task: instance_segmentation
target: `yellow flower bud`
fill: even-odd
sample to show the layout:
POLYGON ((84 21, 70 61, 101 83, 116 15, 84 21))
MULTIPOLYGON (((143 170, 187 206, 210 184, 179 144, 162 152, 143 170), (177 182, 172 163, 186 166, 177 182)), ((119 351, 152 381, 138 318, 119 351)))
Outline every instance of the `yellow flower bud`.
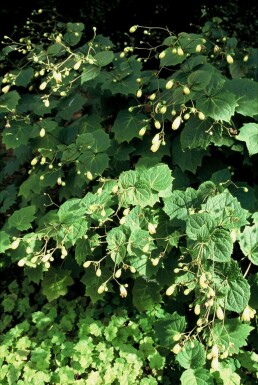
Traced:
POLYGON ((166 53, 167 52, 163 51, 159 54, 159 59, 163 59, 165 57, 166 53))
POLYGON ((216 310, 216 315, 219 320, 223 320, 225 316, 224 312, 220 306, 218 306, 216 310))
POLYGON ((229 64, 233 64, 234 60, 232 56, 229 54, 226 56, 227 63, 229 64))
POLYGON ((47 84, 47 83, 45 80, 44 82, 40 84, 39 89, 42 91, 46 88, 47 84))
POLYGON ((46 132, 44 128, 41 128, 39 135, 42 139, 44 137, 46 132))
POLYGON ((184 54, 184 52, 182 48, 180 47, 178 47, 177 52, 177 53, 179 56, 183 56, 184 54))
POLYGON ((161 141, 158 142, 153 144, 152 145, 150 149, 152 152, 157 152, 160 147, 161 143, 161 141))
POLYGON ((156 233, 156 226, 154 224, 150 223, 148 223, 148 230, 151 235, 156 233))
POLYGON ((73 70, 78 70, 80 67, 82 63, 82 62, 80 59, 79 61, 75 63, 73 67, 75 69, 73 70))
POLYGON ((120 296, 123 298, 127 297, 127 291, 125 287, 126 286, 121 285, 120 288, 120 296))
POLYGON ((179 127, 181 123, 181 116, 177 116, 174 120, 172 124, 172 128, 173 130, 177 130, 179 127))
POLYGON ((91 172, 89 171, 87 171, 86 176, 88 180, 93 180, 93 176, 91 172))
POLYGON ((177 285, 173 284, 167 288, 166 293, 167 296, 171 296, 174 292, 176 288, 176 286, 177 285))
POLYGON ((181 345, 178 343, 172 348, 172 351, 174 354, 178 354, 182 349, 181 345))
POLYGON ((38 162, 38 158, 36 157, 32 159, 31 164, 33 166, 35 166, 38 162))
POLYGON ((137 30, 138 26, 139 25, 132 25, 134 26, 130 27, 129 32, 132 33, 133 33, 137 30))
POLYGON ((173 80, 169 80, 166 84, 165 88, 168 90, 172 88, 174 83, 174 81, 173 80))
POLYGON ((190 93, 190 89, 186 86, 183 87, 183 92, 185 95, 189 95, 190 93))

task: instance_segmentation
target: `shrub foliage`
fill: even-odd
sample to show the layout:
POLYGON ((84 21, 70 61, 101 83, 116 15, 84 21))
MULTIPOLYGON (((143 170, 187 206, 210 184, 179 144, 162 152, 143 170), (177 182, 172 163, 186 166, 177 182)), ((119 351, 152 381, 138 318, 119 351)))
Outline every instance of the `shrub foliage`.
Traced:
POLYGON ((0 361, 2 368, 0 376, 2 385, 45 384, 102 384, 139 385, 170 384, 172 380, 182 384, 255 384, 258 376, 257 333, 256 321, 258 278, 257 156, 258 152, 258 87, 257 48, 247 46, 225 32, 218 18, 209 20, 196 32, 175 34, 164 28, 165 38, 158 46, 148 45, 148 37, 159 33, 159 29, 132 26, 122 49, 93 28, 91 37, 85 36, 83 23, 47 21, 39 22, 28 21, 29 26, 16 37, 5 37, 0 59, 2 68, 0 106, 2 128, 1 214, 3 219, 0 235, 1 269, 6 278, 3 282, 0 361))

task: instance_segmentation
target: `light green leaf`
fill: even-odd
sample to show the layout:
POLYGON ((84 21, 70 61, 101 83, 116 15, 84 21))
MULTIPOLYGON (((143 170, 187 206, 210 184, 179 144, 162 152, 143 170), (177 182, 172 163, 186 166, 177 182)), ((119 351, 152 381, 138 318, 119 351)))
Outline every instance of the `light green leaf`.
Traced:
POLYGON ((211 237, 212 246, 212 250, 210 255, 209 257, 209 252, 207 249, 208 253, 207 257, 213 260, 213 261, 222 262, 228 262, 230 261, 233 250, 233 242, 230 236, 230 233, 226 230, 218 228, 214 232, 211 237))
POLYGON ((93 65, 92 65, 88 64, 90 65, 86 65, 83 67, 83 71, 81 77, 81 84, 85 84, 84 83, 93 79, 97 77, 100 73, 100 67, 93 65))
POLYGON ((228 283, 228 291, 225 305, 226 309, 239 313, 242 312, 247 305, 249 301, 250 297, 250 287, 247 280, 244 277, 240 276, 234 280, 230 280, 228 283))
POLYGON ((15 110, 21 97, 20 96, 17 91, 10 91, 6 94, 2 94, 0 97, 0 113, 4 113, 9 112, 12 110, 15 110))
POLYGON ((36 206, 32 205, 15 211, 9 218, 8 221, 9 227, 14 228, 21 231, 26 230, 27 230, 32 227, 31 222, 33 222, 35 218, 36 206))
POLYGON ((77 240, 82 238, 86 233, 88 229, 89 225, 88 221, 84 218, 80 219, 69 224, 70 225, 64 224, 62 225, 57 234, 58 236, 58 240, 60 241, 64 241, 68 245, 75 245, 75 244, 77 240))
POLYGON ((81 201, 79 198, 74 198, 68 200, 61 205, 58 211, 58 215, 59 219, 62 224, 71 225, 76 221, 82 218, 85 213, 86 208, 81 205, 81 201))
POLYGON ((250 333, 254 328, 247 324, 242 323, 239 318, 233 318, 231 319, 225 319, 223 323, 220 321, 215 320, 213 331, 213 338, 221 345, 225 345, 225 350, 229 349, 229 353, 236 354, 239 352, 239 348, 248 344, 246 340, 250 333))
POLYGON ((139 205, 140 207, 144 207, 148 205, 151 198, 152 198, 151 189, 148 183, 141 180, 140 173, 138 175, 137 171, 130 170, 130 171, 123 172, 120 174, 118 183, 119 187, 119 199, 122 206, 135 205, 139 205))
POLYGON ((201 206, 202 208, 213 216, 219 226, 221 226, 227 229, 236 229, 241 227, 247 223, 247 217, 248 211, 242 208, 240 204, 236 198, 231 195, 228 191, 224 192, 208 198, 207 203, 201 206))
POLYGON ((0 253, 2 253, 7 249, 10 247, 10 236, 4 231, 0 231, 0 253))
POLYGON ((133 295, 133 303, 140 312, 151 309, 157 304, 161 302, 160 288, 159 288, 158 284, 154 281, 148 281, 140 277, 141 278, 137 278, 134 282, 134 286, 132 291, 133 295))
POLYGON ((258 354, 254 352, 248 351, 244 351, 239 353, 238 356, 238 360, 240 361, 241 365, 241 367, 243 367, 249 371, 250 372, 255 374, 258 373, 258 354))
POLYGON ((218 92, 214 94, 208 95, 204 94, 197 99, 196 104, 197 109, 203 112, 205 116, 208 116, 218 121, 223 121, 230 122, 231 119, 235 112, 237 105, 236 99, 234 94, 227 91, 221 91, 223 92, 218 92))
POLYGON ((125 141, 129 143, 133 138, 138 137, 139 137, 139 130, 147 123, 144 123, 144 119, 146 119, 146 116, 140 113, 136 114, 132 113, 127 110, 123 110, 118 112, 118 114, 111 131, 115 133, 115 138, 116 140, 119 144, 125 141))
POLYGON ((195 190, 190 187, 185 190, 185 192, 180 190, 174 190, 171 196, 167 198, 164 198, 164 209, 163 207, 164 212, 168 215, 171 220, 175 218, 187 220, 189 213, 189 209, 194 208, 196 204, 197 198, 197 194, 195 190))
POLYGON ((214 221, 212 216, 207 213, 198 213, 189 216, 187 222, 186 229, 186 233, 189 238, 195 240, 203 241, 209 238, 210 237, 212 232, 215 227, 215 221, 214 221))
POLYGON ((236 95, 236 99, 238 104, 236 108, 236 112, 245 116, 249 116, 251 117, 257 115, 258 111, 258 84, 255 80, 240 78, 242 79, 234 79, 226 81, 225 85, 229 91, 236 95))
POLYGON ((240 385, 241 383, 241 378, 237 373, 233 372, 232 368, 230 367, 225 367, 227 368, 222 368, 218 371, 215 373, 218 374, 220 379, 222 380, 222 384, 225 385, 240 385))
POLYGON ((122 230, 118 228, 112 228, 108 233, 106 238, 108 246, 107 247, 110 252, 110 255, 112 259, 115 263, 119 265, 123 260, 126 254, 126 236, 122 230))
POLYGON ((248 258, 253 264, 258 265, 258 223, 257 223, 252 226, 246 226, 244 230, 240 237, 240 247, 244 255, 248 257, 248 258))
POLYGON ((194 342, 189 342, 191 341, 186 342, 184 346, 184 349, 179 352, 176 357, 176 361, 178 361, 181 366, 186 369, 196 369, 201 367, 205 365, 206 359, 206 355, 204 347, 199 341, 195 340, 194 342))
POLYGON ((185 317, 181 316, 176 312, 174 312, 174 313, 165 319, 158 320, 154 324, 155 335, 158 340, 160 345, 165 348, 170 349, 176 344, 173 340, 174 336, 184 332, 186 325, 185 317))
POLYGON ((167 165, 163 164, 159 164, 155 166, 148 169, 146 173, 147 173, 149 182, 151 189, 158 192, 161 197, 163 196, 163 192, 170 187, 172 192, 172 182, 174 178, 171 175, 171 171, 167 165))
POLYGON ((150 238, 149 232, 141 229, 131 229, 131 234, 128 241, 128 247, 127 245, 128 253, 131 255, 139 255, 144 254, 144 248, 147 244, 149 246, 148 251, 151 251, 154 247, 153 242, 150 238))
POLYGON ((111 51, 101 51, 103 52, 98 52, 94 57, 95 60, 97 60, 97 64, 101 67, 105 66, 109 64, 113 61, 114 57, 114 53, 111 51))
POLYGON ((148 357, 150 364, 150 368, 153 369, 160 370, 164 368, 165 362, 165 357, 161 356, 158 352, 155 352, 155 353, 151 355, 148 357))
POLYGON ((250 156, 254 155, 258 153, 258 124, 256 123, 246 123, 240 128, 240 132, 236 137, 236 139, 240 140, 245 142, 250 156))
POLYGON ((212 376, 208 370, 201 368, 197 368, 199 369, 189 369, 183 372, 183 373, 180 378, 181 384, 182 385, 212 385, 214 384, 212 376))
POLYGON ((48 272, 45 273, 42 283, 42 290, 43 294, 47 297, 48 301, 53 301, 53 300, 65 295, 68 291, 68 286, 72 285, 74 281, 73 280, 70 276, 71 272, 71 271, 59 268, 59 269, 55 268, 51 268, 48 272))

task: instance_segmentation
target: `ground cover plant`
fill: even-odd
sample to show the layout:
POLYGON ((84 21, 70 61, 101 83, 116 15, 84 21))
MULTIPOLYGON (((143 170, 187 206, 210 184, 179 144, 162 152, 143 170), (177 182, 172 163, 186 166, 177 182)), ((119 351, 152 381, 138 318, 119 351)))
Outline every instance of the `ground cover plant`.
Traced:
POLYGON ((115 44, 92 27, 89 37, 82 22, 64 22, 39 10, 34 12, 24 28, 2 41, 0 111, 2 144, 1 151, 1 228, 0 235, 1 267, 0 380, 2 385, 95 384, 143 385, 168 384, 225 385, 256 384, 258 376, 257 300, 258 272, 257 156, 258 152, 258 49, 225 31, 222 19, 215 17, 205 22, 197 31, 174 33, 168 29, 132 26, 121 44, 115 44), (157 45, 147 44, 156 39, 157 45))

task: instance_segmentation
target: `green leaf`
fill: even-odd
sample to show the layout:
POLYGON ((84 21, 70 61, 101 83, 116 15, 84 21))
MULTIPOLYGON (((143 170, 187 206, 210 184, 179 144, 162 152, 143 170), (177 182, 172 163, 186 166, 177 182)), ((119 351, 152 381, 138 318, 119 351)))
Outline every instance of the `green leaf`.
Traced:
POLYGON ((82 155, 78 158, 79 164, 79 169, 86 172, 86 171, 90 171, 91 172, 93 176, 100 175, 102 175, 104 171, 108 168, 109 162, 109 156, 105 153, 99 153, 95 154, 91 151, 90 150, 88 151, 84 151, 82 155))
POLYGON ((173 163, 178 165, 181 169, 183 172, 188 171, 190 171, 195 174, 198 166, 201 166, 203 157, 209 153, 206 150, 202 149, 188 149, 190 148, 182 149, 182 148, 180 144, 180 137, 178 137, 173 141, 171 153, 173 154, 173 163))
POLYGON ((195 340, 194 342, 187 341, 184 345, 184 349, 183 349, 177 354, 176 359, 181 366, 186 369, 196 369, 201 367, 205 365, 206 359, 206 355, 204 347, 199 341, 195 340))
POLYGON ((81 110, 81 109, 86 102, 86 98, 79 93, 72 93, 72 94, 66 97, 67 98, 62 98, 58 104, 58 110, 57 117, 60 117, 68 121, 72 118, 73 114, 81 110))
POLYGON ((239 318, 233 318, 231 319, 225 319, 223 323, 220 321, 215 320, 213 331, 213 336, 214 340, 220 344, 225 346, 225 350, 229 349, 229 353, 236 354, 239 352, 239 348, 248 344, 246 340, 250 333, 254 328, 247 324, 242 323, 239 318))
POLYGON ((171 349, 175 343, 173 340, 174 336, 184 332, 185 330, 186 324, 185 317, 181 316, 176 312, 173 313, 173 314, 163 319, 156 321, 154 324, 155 335, 158 340, 159 344, 163 347, 169 349, 171 349))
POLYGON ((212 118, 217 121, 222 121, 230 122, 231 119, 235 112, 236 106, 237 106, 237 102, 234 94, 227 91, 222 91, 224 92, 219 92, 215 94, 207 95, 206 94, 199 97, 196 101, 196 105, 197 109, 203 112, 205 116, 208 116, 212 118))
POLYGON ((81 200, 78 198, 74 198, 68 200, 61 205, 58 211, 58 215, 59 219, 62 224, 71 225, 76 221, 82 218, 82 217, 85 213, 86 209, 81 204, 81 200))
POLYGON ((146 181, 142 181, 140 173, 138 175, 137 171, 129 170, 131 171, 126 171, 121 173, 119 177, 118 183, 119 187, 119 198, 121 205, 126 207, 129 205, 139 205, 140 207, 144 207, 150 204, 150 200, 152 196, 151 189, 149 185, 146 181))
POLYGON ((111 51, 104 51, 102 52, 98 52, 94 57, 95 60, 97 60, 98 65, 101 67, 105 66, 109 64, 113 61, 114 57, 114 53, 111 51))
MULTIPOLYGON (((96 276, 96 271, 92 267, 88 268, 87 268, 85 273, 81 279, 81 281, 85 286, 85 295, 89 297, 93 304, 100 300, 103 300, 103 295, 105 294, 98 294, 98 289, 101 285, 102 284, 110 278, 110 272, 108 271, 103 270, 100 278, 96 276)), ((109 291, 113 291, 111 290, 109 289, 109 291)))
POLYGON ((171 196, 167 198, 164 198, 164 209, 163 207, 164 212, 168 215, 171 220, 175 218, 186 220, 188 217, 189 213, 189 209, 193 209, 195 207, 197 199, 197 194, 195 190, 190 187, 185 190, 185 192, 180 190, 175 190, 173 191, 171 196))
POLYGON ((171 171, 167 165, 163 164, 159 164, 152 167, 147 170, 147 180, 149 180, 149 182, 151 189, 159 193, 159 196, 164 197, 163 192, 169 188, 170 188, 172 192, 172 182, 174 178, 171 175, 171 171))
POLYGON ((74 282, 72 278, 70 277, 71 271, 63 269, 52 268, 47 272, 45 274, 42 283, 42 292, 47 298, 50 302, 58 298, 67 294, 68 290, 68 286, 72 285, 74 282))
POLYGON ((227 229, 236 229, 241 227, 247 223, 247 217, 248 211, 242 208, 240 204, 236 198, 231 195, 228 191, 222 193, 212 197, 208 197, 207 203, 202 205, 202 208, 210 214, 216 221, 218 225, 223 227, 227 229))
POLYGON ((2 253, 7 249, 10 247, 10 236, 4 231, 0 231, 0 253, 2 253))
POLYGON ((16 87, 17 86, 27 87, 31 80, 34 74, 34 71, 32 67, 28 67, 28 68, 23 69, 19 71, 18 75, 15 80, 16 87))
POLYGON ((249 301, 250 297, 250 287, 247 280, 244 277, 240 276, 234 280, 230 280, 228 283, 228 291, 225 305, 226 309, 239 313, 242 312, 247 305, 249 301))
POLYGON ((243 232, 240 237, 240 247, 244 255, 248 257, 248 258, 253 264, 258 265, 258 225, 257 223, 252 226, 246 226, 243 232))
POLYGON ((133 303, 140 312, 147 310, 149 310, 153 308, 155 304, 160 303, 161 301, 160 289, 157 283, 153 281, 148 281, 140 277, 135 280, 133 290, 132 289, 133 297, 133 303))
POLYGON ((71 224, 67 225, 65 224, 61 226, 57 233, 57 237, 59 241, 65 241, 65 242, 68 246, 73 245, 75 245, 76 241, 79 239, 83 238, 86 233, 88 229, 89 225, 88 221, 84 218, 82 218, 76 221, 75 221, 71 224))
POLYGON ((214 221, 212 216, 207 213, 197 213, 197 214, 190 215, 187 221, 186 232, 187 236, 191 239, 196 240, 203 241, 209 238, 211 234, 215 227, 215 221, 214 221))
POLYGON ((126 236, 122 230, 118 228, 112 228, 108 233, 106 238, 108 246, 107 247, 110 252, 110 255, 112 259, 115 263, 119 265, 123 260, 125 258, 126 252, 126 236))
POLYGON ((5 128, 3 132, 3 142, 5 145, 7 149, 13 148, 14 149, 19 147, 23 145, 27 145, 29 141, 31 132, 31 125, 29 125, 22 121, 13 121, 10 127, 5 128))
POLYGON ((0 113, 6 113, 12 111, 10 110, 15 110, 21 97, 20 96, 17 91, 9 91, 8 93, 0 96, 0 113))
POLYGON ((229 91, 234 93, 236 95, 236 99, 238 104, 236 108, 236 112, 245 116, 249 116, 251 117, 257 115, 258 107, 258 85, 257 81, 241 78, 243 79, 234 79, 226 81, 225 85, 229 91))
POLYGON ((84 65, 82 74, 81 75, 81 84, 85 84, 84 83, 93 79, 97 77, 100 73, 100 67, 94 65, 90 65, 90 64, 88 65, 84 65))
POLYGON ((187 81, 188 85, 189 84, 192 91, 199 91, 204 90, 209 83, 211 79, 213 74, 212 71, 202 70, 198 70, 193 72, 188 76, 187 81))
POLYGON ((24 231, 22 230, 27 230, 32 227, 31 222, 33 222, 36 217, 35 218, 36 207, 33 205, 17 210, 9 217, 8 222, 9 227, 18 229, 19 230, 24 231))
POLYGON ((164 56, 160 61, 160 65, 161 67, 166 66, 164 67, 170 66, 174 66, 181 63, 185 60, 187 56, 186 54, 179 56, 176 51, 176 53, 173 53, 171 48, 168 48, 164 50, 165 54, 165 58, 164 56))
POLYGON ((165 357, 163 357, 157 352, 148 357, 149 359, 150 364, 150 368, 153 369, 160 370, 164 368, 165 362, 165 357))
POLYGON ((182 385, 212 385, 214 384, 212 376, 208 370, 201 368, 197 368, 199 369, 189 369, 183 372, 183 373, 180 378, 181 384, 182 385))
POLYGON ((219 373, 219 376, 222 381, 222 384, 225 385, 241 385, 241 377, 236 373, 234 373, 231 367, 221 368, 218 372, 215 373, 219 373))
POLYGON ((147 244, 149 246, 148 251, 149 252, 154 248, 153 243, 150 238, 149 232, 141 229, 133 229, 132 227, 130 237, 129 237, 127 249, 129 254, 138 256, 137 255, 141 256, 144 252, 144 248, 147 244))
POLYGON ((182 149, 206 149, 210 143, 211 137, 207 131, 211 128, 212 124, 209 119, 201 120, 196 117, 191 117, 186 123, 180 135, 180 142, 182 146, 182 149))
POLYGON ((248 152, 250 156, 254 155, 258 153, 258 124, 256 123, 245 123, 240 129, 240 133, 235 138, 246 143, 246 146, 248 150, 248 152))
POLYGON ((242 367, 246 369, 250 372, 256 374, 258 373, 258 354, 254 352, 246 351, 244 351, 239 353, 238 355, 238 359, 240 362, 242 367))
POLYGON ((146 123, 144 123, 144 119, 146 119, 146 116, 140 113, 136 114, 132 113, 127 110, 121 110, 123 111, 119 111, 113 126, 112 128, 112 132, 114 132, 116 141, 120 144, 120 143, 125 142, 125 141, 129 143, 133 138, 138 137, 139 137, 139 130, 144 126, 146 126, 146 123))

